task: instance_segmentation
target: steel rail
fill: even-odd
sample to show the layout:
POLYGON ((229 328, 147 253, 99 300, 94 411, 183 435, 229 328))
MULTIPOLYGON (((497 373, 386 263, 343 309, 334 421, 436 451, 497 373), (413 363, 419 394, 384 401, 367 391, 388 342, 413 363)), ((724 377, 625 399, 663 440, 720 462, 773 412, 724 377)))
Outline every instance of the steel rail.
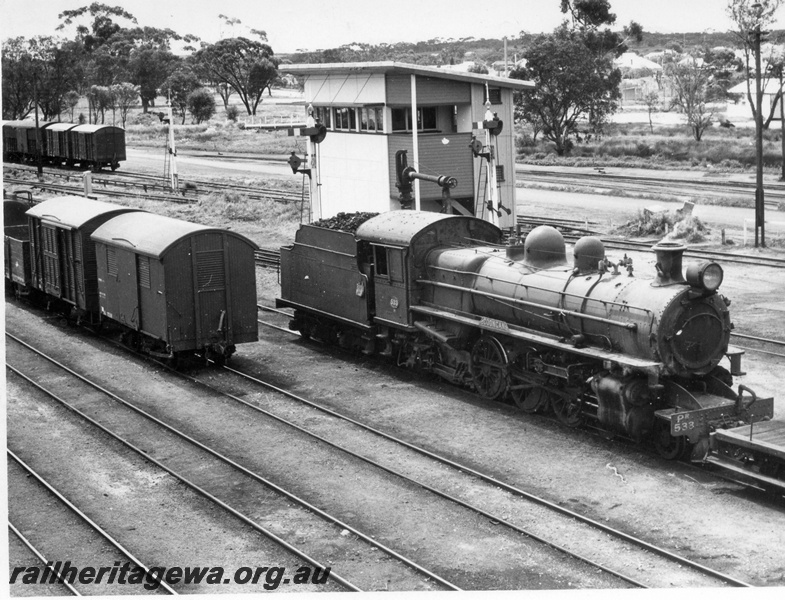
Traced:
MULTIPOLYGON (((468 466, 423 448, 329 408, 290 392, 246 373, 224 366, 224 369, 292 399, 386 439, 455 469, 471 475, 504 490, 574 519, 631 544, 715 578, 737 587, 753 587, 747 583, 662 548, 561 506, 488 475, 482 473, 468 466)), ((265 413, 263 409, 251 405, 255 409, 265 413)), ((272 415, 276 420, 283 420, 276 416, 272 415)), ((237 399, 241 402, 246 403, 241 399, 237 399)))
MULTIPOLYGON (((632 184, 645 189, 661 185, 666 182, 675 187, 682 187, 706 191, 712 193, 730 193, 738 195, 754 192, 755 184, 730 180, 720 181, 711 181, 683 179, 679 178, 666 180, 662 178, 632 175, 626 175, 603 172, 599 173, 566 172, 533 170, 517 165, 516 170, 516 182, 526 183, 538 179, 550 182, 568 183, 569 178, 578 182, 582 180, 590 181, 594 186, 598 183, 604 183, 608 187, 620 187, 626 184, 632 184)), ((785 196, 785 186, 767 181, 767 193, 779 198, 785 196)), ((772 206, 777 202, 770 202, 772 206)))
MULTIPOLYGON (((222 508, 229 513, 304 561, 322 570, 326 570, 326 567, 313 558, 230 506, 203 488, 175 471, 130 442, 60 398, 53 392, 34 381, 17 369, 6 363, 6 367, 55 400, 91 424, 171 475, 191 489, 222 508)), ((79 379, 92 386, 114 399, 125 402, 111 392, 94 383, 87 380, 77 373, 48 356, 36 350, 11 334, 5 334, 62 368, 79 379)), ((331 571, 328 576, 350 591, 363 591, 347 580, 331 571)))
MULTIPOLYGON (((14 453, 11 449, 7 449, 7 454, 51 493, 121 553, 127 557, 138 566, 142 568, 147 576, 149 573, 149 569, 142 561, 137 558, 117 540, 70 501, 39 474, 14 453)), ((6 363, 6 367, 19 376, 25 379, 40 389, 44 389, 18 370, 6 363)), ((160 584, 164 589, 172 595, 180 595, 176 591, 169 586, 166 582, 161 581, 160 584)))
MULTIPOLYGON (((178 375, 224 397, 229 398, 262 414, 358 459, 491 520, 547 546, 640 588, 649 588, 645 584, 561 546, 509 521, 415 479, 346 448, 232 394, 223 391, 194 377, 168 369, 178 375)), ((75 372, 68 367, 29 345, 12 334, 6 332, 7 336, 117 401, 160 425, 179 436, 263 483, 318 514, 324 512, 316 507, 256 475, 237 464, 179 431, 75 372)), ((369 543, 388 553, 394 553, 396 558, 452 590, 461 591, 460 588, 403 557, 368 537, 369 543)), ((305 401, 292 393, 225 366, 224 369, 259 383, 288 397, 305 401)), ((359 536, 366 538, 364 534, 328 515, 329 519, 359 536)), ((184 482, 193 486, 183 477, 184 482)), ((130 444, 117 437, 123 443, 130 444)), ((111 435, 116 435, 106 430, 111 435)))
MULTIPOLYGON (((266 486, 340 528, 348 530, 366 542, 425 576, 433 579, 449 589, 455 591, 462 591, 459 587, 446 580, 374 539, 369 535, 344 522, 247 468, 177 429, 92 381, 77 373, 70 368, 16 337, 12 334, 6 333, 12 339, 56 365, 70 374, 103 393, 116 401, 160 426, 249 477, 266 486)), ((177 373, 185 378, 214 389, 196 379, 177 373)), ((321 564, 310 562, 315 566, 325 568, 321 564)), ((237 397, 222 393, 236 401, 237 397)), ((300 557, 308 560, 304 555, 300 557)), ((362 591, 358 589, 353 591, 362 591)))
MULTIPOLYGON (((44 555, 37 550, 34 546, 9 520, 8 523, 8 527, 27 548, 45 565, 45 574, 47 569, 51 570, 51 561, 48 561, 44 555)), ((68 582, 63 579, 61 572, 51 571, 56 576, 56 580, 67 588, 74 596, 81 596, 83 595, 68 582)))
MULTIPOLYGON (((425 490, 433 494, 483 516, 512 530, 522 534, 542 544, 640 588, 648 588, 645 584, 561 546, 507 520, 440 490, 426 483, 408 476, 403 473, 344 447, 304 428, 284 418, 265 410, 229 393, 220 390, 196 378, 181 374, 185 378, 189 379, 201 385, 214 392, 237 401, 262 414, 309 436, 325 444, 425 490)), ((256 381, 275 391, 290 397, 296 397, 291 393, 224 365, 225 370, 256 381)))

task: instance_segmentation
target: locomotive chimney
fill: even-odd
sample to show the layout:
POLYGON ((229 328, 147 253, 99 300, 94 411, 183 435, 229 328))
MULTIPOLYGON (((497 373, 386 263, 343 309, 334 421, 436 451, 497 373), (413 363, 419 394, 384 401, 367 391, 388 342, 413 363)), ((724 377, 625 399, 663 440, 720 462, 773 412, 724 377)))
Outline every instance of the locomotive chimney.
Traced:
POLYGON ((657 276, 652 286, 659 287, 686 283, 682 271, 682 260, 683 254, 687 247, 679 242, 666 241, 662 241, 652 247, 652 251, 655 253, 657 261, 655 266, 657 271, 657 276))

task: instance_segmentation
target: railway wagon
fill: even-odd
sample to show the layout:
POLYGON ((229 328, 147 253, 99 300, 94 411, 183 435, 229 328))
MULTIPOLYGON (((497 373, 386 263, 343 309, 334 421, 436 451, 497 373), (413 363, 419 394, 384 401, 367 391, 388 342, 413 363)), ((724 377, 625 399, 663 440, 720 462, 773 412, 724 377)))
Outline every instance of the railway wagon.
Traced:
POLYGON ((17 293, 22 294, 26 293, 32 280, 32 276, 30 264, 30 252, 29 231, 26 212, 30 206, 24 203, 13 201, 4 201, 3 217, 4 221, 4 264, 6 284, 12 286, 17 293))
POLYGON ((120 127, 105 125, 76 125, 66 133, 72 160, 80 163, 81 167, 85 168, 89 167, 96 171, 106 166, 115 171, 119 166, 119 161, 126 161, 125 130, 120 127))
POLYGON ((9 161, 14 159, 12 158, 16 155, 17 149, 16 135, 14 125, 19 121, 7 121, 3 120, 2 125, 3 161, 9 161))
POLYGON ((48 161, 56 166, 65 163, 71 166, 74 164, 73 148, 71 148, 69 132, 77 126, 77 124, 71 123, 54 123, 45 129, 46 141, 46 156, 48 161))
POLYGON ((142 212, 121 215, 105 223, 93 233, 97 255, 98 280, 102 316, 122 324, 126 343, 156 356, 177 361, 178 353, 198 351, 219 361, 232 355, 236 344, 258 340, 254 251, 258 248, 251 240, 233 232, 142 212))
POLYGON ((109 203, 91 200, 76 195, 50 199, 36 205, 27 211, 30 232, 32 287, 64 303, 78 320, 95 321, 99 313, 98 285, 96 278, 96 264, 95 245, 89 236, 103 223, 120 214, 138 210, 109 203))
POLYGON ((51 123, 42 122, 36 127, 35 121, 29 120, 16 122, 13 126, 16 136, 16 144, 18 160, 36 160, 38 144, 40 143, 41 154, 42 158, 46 152, 46 146, 45 129, 51 123))

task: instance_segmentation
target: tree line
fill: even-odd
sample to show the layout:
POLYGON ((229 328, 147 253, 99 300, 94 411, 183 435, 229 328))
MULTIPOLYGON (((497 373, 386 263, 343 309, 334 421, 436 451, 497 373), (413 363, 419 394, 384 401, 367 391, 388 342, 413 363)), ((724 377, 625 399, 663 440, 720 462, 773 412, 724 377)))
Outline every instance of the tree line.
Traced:
MULTIPOLYGON (((88 120, 103 123, 109 111, 124 123, 129 110, 140 103, 146 113, 164 93, 184 121, 188 111, 197 122, 207 119, 215 112, 214 93, 219 95, 228 112, 230 97, 236 94, 249 115, 255 115, 264 93, 278 77, 279 59, 268 44, 265 31, 251 29, 249 37, 230 37, 208 45, 194 36, 179 34, 171 30, 139 26, 134 16, 123 9, 98 3, 60 13, 61 28, 78 22, 73 39, 40 36, 29 40, 14 38, 4 43, 2 62, 3 118, 12 119, 25 118, 37 103, 47 121, 69 112, 72 120, 74 108, 83 96, 89 101, 88 120), (182 54, 172 52, 176 44, 182 54)), ((633 21, 618 31, 609 0, 555 0, 565 19, 552 33, 534 36, 523 32, 509 44, 521 60, 509 76, 534 81, 535 91, 516 94, 516 119, 555 144, 558 155, 568 153, 581 134, 600 132, 619 105, 622 71, 613 62, 632 46, 639 46, 644 36, 643 26, 633 21)), ((741 61, 732 50, 708 50, 681 54, 682 48, 670 43, 675 52, 663 61, 663 74, 671 88, 671 105, 685 114, 696 141, 715 118, 712 102, 726 98, 728 88, 737 80, 751 81, 758 31, 763 39, 783 0, 726 0, 726 11, 737 28, 730 35, 744 51, 741 61)), ((298 51, 289 61, 322 63, 391 60, 420 64, 452 64, 464 61, 468 48, 478 49, 485 42, 471 39, 446 41, 436 39, 416 44, 352 44, 317 52, 298 51)), ((785 52, 770 52, 764 59, 763 85, 771 77, 784 77, 785 52)), ((225 26, 232 28, 241 21, 219 14, 225 26)), ((654 92, 644 100, 652 111, 658 100, 654 92)), ((765 126, 771 122, 781 90, 772 104, 765 126)), ((473 72, 488 72, 483 66, 476 66, 473 72)), ((753 91, 747 86, 751 106, 753 91)))
MULTIPOLYGON (((169 96, 173 107, 182 114, 184 123, 187 110, 197 122, 210 118, 216 109, 212 91, 218 92, 228 110, 231 95, 236 94, 249 114, 255 114, 264 92, 278 76, 278 59, 267 42, 265 31, 251 30, 254 39, 239 37, 223 39, 214 44, 202 43, 196 36, 178 33, 172 30, 138 25, 136 18, 123 8, 95 2, 88 6, 59 13, 60 31, 75 23, 75 35, 70 39, 55 36, 17 37, 3 41, 2 68, 3 119, 15 120, 28 117, 37 105, 44 120, 56 120, 66 113, 74 120, 74 108, 83 96, 90 103, 87 118, 90 122, 103 122, 110 111, 118 116, 124 125, 130 108, 140 105, 146 114, 155 105, 160 95, 169 96)), ((226 22, 239 22, 221 14, 226 22)))

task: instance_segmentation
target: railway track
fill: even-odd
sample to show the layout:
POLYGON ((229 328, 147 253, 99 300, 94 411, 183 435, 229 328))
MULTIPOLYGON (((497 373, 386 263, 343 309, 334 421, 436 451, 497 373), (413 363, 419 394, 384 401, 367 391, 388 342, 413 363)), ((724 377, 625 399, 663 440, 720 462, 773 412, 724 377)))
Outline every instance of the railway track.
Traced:
MULTIPOLYGON (((532 507, 536 507, 537 515, 536 522, 547 523, 549 529, 561 531, 563 539, 589 539, 598 532, 610 537, 618 546, 613 550, 619 556, 625 556, 633 562, 652 561, 653 556, 675 565, 680 569, 685 568, 728 585, 744 587, 748 584, 650 543, 640 538, 611 527, 510 484, 432 451, 329 408, 323 404, 282 389, 253 375, 225 366, 224 370, 278 393, 300 404, 346 424, 353 428, 390 443, 406 453, 410 452, 425 458, 432 463, 445 466, 462 478, 473 478, 491 487, 471 495, 488 499, 492 498, 494 488, 510 494, 517 500, 522 500, 523 504, 511 506, 502 513, 507 514, 520 514, 532 511, 532 507), (646 558, 635 558, 641 551, 646 558)), ((638 579, 586 558, 555 541, 542 538, 534 531, 520 527, 498 515, 476 507, 471 507, 496 523, 502 524, 530 537, 557 548, 569 555, 577 557, 637 587, 649 587, 638 579)), ((468 508, 470 504, 455 496, 442 492, 443 488, 454 489, 461 488, 460 483, 445 483, 444 469, 439 470, 427 478, 428 484, 421 481, 415 483, 437 495, 468 508), (432 485, 435 480, 439 485, 432 485)), ((369 457, 358 457, 399 477, 407 477, 394 468, 381 464, 369 457)), ((393 458, 389 461, 396 465, 404 464, 404 459, 393 458)), ((375 453, 384 456, 392 453, 387 449, 375 453)), ((348 435, 337 434, 334 439, 347 439, 348 435)), ((668 564, 657 567, 662 572, 667 572, 668 564)), ((311 423, 314 418, 310 415, 301 418, 311 423)), ((595 543, 592 547, 595 553, 600 553, 595 543)), ((288 426, 297 427, 291 423, 281 419, 288 426)), ((286 315, 284 311, 271 310, 286 315)))
MULTIPOLYGON (((618 531, 486 475, 434 453, 307 400, 275 387, 255 377, 230 369, 223 369, 229 373, 286 396, 327 416, 330 421, 337 420, 354 430, 360 429, 374 437, 390 442, 402 450, 418 454, 431 463, 435 473, 427 478, 428 484, 397 471, 398 466, 407 463, 393 456, 387 460, 397 467, 386 466, 344 447, 333 439, 347 440, 346 431, 333 432, 331 442, 325 435, 307 431, 283 418, 195 378, 184 376, 207 388, 212 395, 219 394, 235 401, 278 422, 315 438, 322 444, 331 446, 428 492, 482 516, 498 527, 505 527, 580 561, 634 587, 650 587, 631 574, 624 574, 613 567, 601 564, 561 545, 558 541, 546 539, 536 532, 512 523, 501 515, 536 511, 542 506, 548 514, 547 521, 541 513, 533 521, 540 524, 547 523, 549 529, 560 531, 560 538, 584 540, 595 537, 592 554, 597 550, 596 544, 607 535, 613 536, 620 547, 608 553, 613 556, 625 556, 628 565, 633 556, 632 563, 651 565, 650 570, 663 576, 678 577, 679 585, 717 585, 746 586, 746 583, 652 545, 633 536, 618 531), (485 487, 480 496, 489 501, 498 493, 511 493, 518 499, 523 498, 535 507, 510 506, 499 514, 474 506, 468 502, 443 491, 444 486, 449 489, 467 487, 467 483, 445 483, 444 469, 445 465, 453 472, 451 477, 481 481, 485 487), (564 527, 571 528, 564 534, 564 527)), ((165 423, 159 414, 154 417, 141 408, 94 383, 15 337, 9 337, 53 364, 114 400, 113 404, 120 404, 182 438, 190 445, 197 445, 203 451, 215 455, 213 450, 202 443, 178 432, 170 423, 165 423)), ((101 421, 122 422, 118 416, 105 416, 106 406, 102 406, 98 411, 95 402, 89 403, 91 416, 87 417, 73 401, 60 401, 122 443, 133 449, 133 443, 102 425, 101 421)), ((149 442, 143 453, 147 457, 173 453, 151 448, 149 442)), ((153 460, 156 465, 175 475, 170 467, 153 460)), ((201 464, 200 470, 205 470, 204 457, 195 461, 201 464)), ((237 469, 232 459, 221 458, 221 462, 227 462, 237 469)), ((193 488, 196 484, 183 477, 185 484, 193 488)), ((311 424, 314 420, 314 414, 303 417, 311 424)), ((158 438, 162 435, 149 433, 146 438, 158 438)), ((390 454, 389 450, 382 449, 377 454, 390 454)), ((435 581, 444 582, 438 576, 430 575, 435 581)), ((310 506, 309 510, 317 512, 321 509, 310 506)), ((299 503, 293 496, 286 494, 289 499, 299 503)), ((339 521, 339 527, 350 527, 339 521)), ((356 536, 361 537, 354 529, 350 529, 356 536)), ((278 489, 266 482, 267 487, 278 489)), ((251 475, 240 467, 246 475, 251 475)))
MULTIPOLYGON (((16 464, 20 475, 14 473, 15 469, 11 466, 12 472, 11 486, 26 486, 26 501, 24 506, 12 506, 14 513, 27 512, 30 505, 36 505, 34 496, 46 495, 54 499, 47 509, 50 513, 57 513, 62 527, 67 530, 69 539, 82 542, 91 537, 101 540, 110 547, 111 552, 101 548, 95 541, 91 544, 94 557, 103 555, 103 564, 126 562, 140 568, 146 577, 153 577, 149 568, 114 537, 70 501, 48 481, 11 450, 7 449, 10 464, 16 464), (28 478, 29 482, 19 482, 20 477, 28 478), (77 531, 81 528, 86 531, 77 531)), ((54 571, 55 561, 49 560, 14 524, 9 521, 9 528, 39 559, 49 571, 43 579, 59 583, 74 595, 82 595, 70 581, 64 578, 60 567, 54 571)), ((39 531, 34 515, 23 514, 24 529, 31 532, 40 540, 52 532, 39 531)), ((166 594, 177 595, 176 591, 163 580, 159 586, 166 594)), ((73 549, 60 549, 49 556, 73 556, 73 549)), ((16 369, 9 367, 16 375, 30 381, 16 369)), ((93 595, 97 590, 91 585, 91 593, 87 592, 83 595, 93 595)), ((118 585, 117 589, 126 590, 118 585)), ((44 545, 49 540, 43 539, 44 545)), ((76 581, 77 585, 85 582, 76 581)))
MULTIPOLYGON (((759 490, 762 488, 750 484, 748 480, 741 479, 732 472, 729 472, 721 463, 712 465, 717 476, 745 487, 752 487, 759 490)), ((773 339, 732 332, 730 336, 746 340, 757 342, 762 345, 768 344, 772 347, 779 348, 785 347, 785 341, 775 340, 773 339)), ((300 333, 270 322, 258 319, 257 322, 266 327, 278 330, 296 337, 301 337, 300 333)), ((785 354, 768 350, 758 347, 746 347, 736 346, 746 351, 758 352, 783 358, 785 358, 785 354)), ((293 317, 292 313, 279 309, 261 305, 257 305, 257 309, 266 312, 277 314, 289 318, 293 317)), ((585 426, 603 436, 607 434, 604 430, 587 425, 585 426)), ((698 470, 702 469, 702 465, 694 465, 690 463, 689 466, 698 470)), ((777 497, 782 495, 775 492, 773 497, 777 497)))
MULTIPOLYGON (((242 194, 252 200, 270 200, 278 202, 302 202, 304 197, 302 192, 266 186, 250 186, 234 185, 203 180, 190 180, 182 183, 178 193, 173 193, 167 181, 163 177, 137 172, 120 171, 112 173, 100 173, 92 175, 92 186, 102 186, 101 193, 118 197, 138 197, 143 194, 147 200, 181 203, 189 203, 196 202, 199 196, 216 192, 229 190, 242 194)), ((82 194, 84 190, 82 179, 83 171, 76 169, 65 169, 45 168, 44 172, 47 176, 65 179, 68 183, 72 178, 78 181, 77 185, 46 183, 5 176, 5 181, 13 185, 22 185, 46 191, 74 194, 82 194)), ((36 167, 14 164, 11 168, 32 173, 36 167)))
MULTIPOLYGON (((716 181, 681 178, 666 180, 655 176, 627 175, 609 172, 604 169, 595 169, 594 173, 569 172, 534 169, 519 165, 515 170, 518 183, 536 182, 559 185, 572 185, 623 191, 652 192, 659 194, 674 194, 686 191, 712 197, 733 198, 750 201, 750 207, 754 206, 755 184, 730 180, 716 181)), ((765 190, 767 207, 775 208, 785 200, 785 185, 766 181, 765 190)))
MULTIPOLYGON (((327 538, 339 536, 344 530, 353 534, 355 538, 348 538, 347 558, 342 561, 333 556, 330 562, 351 562, 350 555, 367 555, 370 547, 380 550, 407 569, 411 569, 435 582, 438 588, 457 590, 457 586, 429 571, 412 560, 398 553, 327 512, 322 510, 236 461, 211 445, 197 439, 172 422, 155 416, 135 403, 112 392, 8 332, 7 337, 21 347, 50 363, 79 383, 99 392, 112 402, 99 404, 73 399, 66 400, 22 374, 21 370, 11 367, 14 371, 65 407, 128 448, 150 461, 173 477, 302 560, 325 573, 326 565, 259 523, 260 518, 249 515, 259 513, 258 498, 268 496, 271 491, 282 501, 293 502, 302 507, 304 522, 299 527, 310 527, 306 523, 315 520, 307 514, 313 514, 335 531, 321 533, 327 538), (207 489, 216 487, 215 482, 232 480, 237 485, 238 478, 245 480, 242 485, 250 503, 240 510, 207 489), (186 473, 152 457, 160 455, 181 455, 188 451, 192 457, 187 462, 193 465, 194 472, 186 473), (157 439, 177 438, 177 450, 152 449, 149 441, 151 436, 157 439), (143 427, 160 433, 145 434, 144 450, 139 446, 139 442, 123 433, 123 429, 135 430, 143 427), (125 421, 130 421, 129 415, 133 415, 134 425, 121 425, 125 421), (253 487, 263 487, 265 492, 253 491, 253 487), (140 420, 146 421, 144 425, 135 424, 140 420), (111 429, 105 423, 116 424, 111 429), (90 417, 86 412, 89 406, 90 417)), ((346 590, 361 591, 360 587, 333 571, 329 571, 330 578, 346 590)))

